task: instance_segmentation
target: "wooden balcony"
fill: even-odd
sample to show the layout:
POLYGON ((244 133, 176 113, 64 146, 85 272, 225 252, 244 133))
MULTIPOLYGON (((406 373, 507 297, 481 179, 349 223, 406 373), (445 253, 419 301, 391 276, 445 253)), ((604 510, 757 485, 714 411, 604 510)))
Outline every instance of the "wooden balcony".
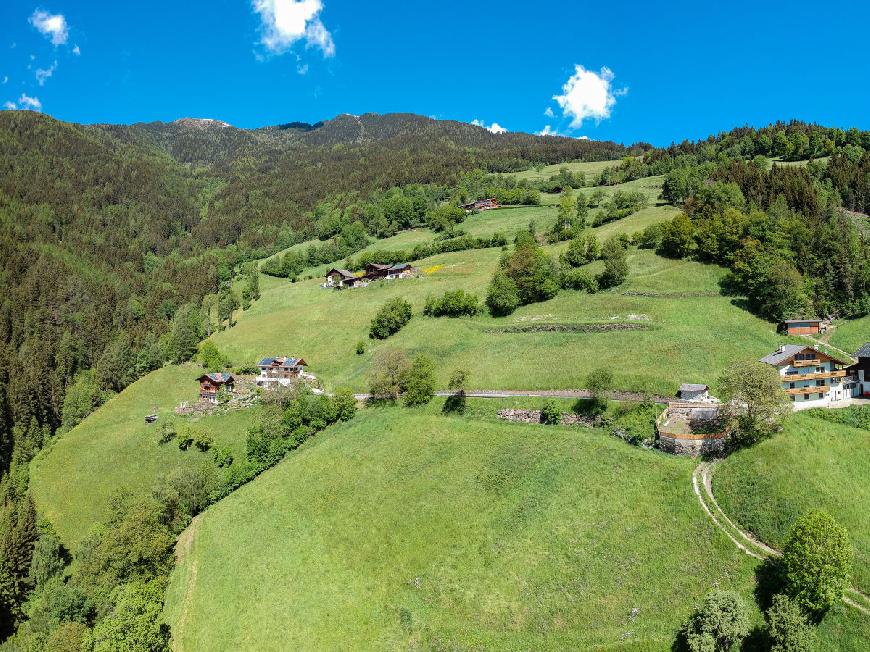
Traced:
POLYGON ((790 395, 800 395, 809 394, 814 399, 818 399, 817 394, 826 394, 830 388, 829 386, 819 387, 812 386, 801 388, 787 389, 783 390, 790 395))
POLYGON ((816 366, 821 364, 821 360, 817 359, 813 359, 811 360, 794 360, 791 364, 795 367, 799 367, 816 366))
POLYGON ((836 378, 844 378, 847 374, 847 370, 836 370, 834 371, 816 373, 798 374, 786 375, 782 376, 784 382, 792 382, 806 380, 831 379, 836 378))

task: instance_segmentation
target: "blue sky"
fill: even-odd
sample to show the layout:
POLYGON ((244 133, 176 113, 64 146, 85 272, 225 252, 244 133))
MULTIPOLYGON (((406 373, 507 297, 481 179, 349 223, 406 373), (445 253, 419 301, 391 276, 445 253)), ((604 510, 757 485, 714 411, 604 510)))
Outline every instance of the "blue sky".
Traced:
POLYGON ((5 0, 0 7, 0 107, 37 108, 60 119, 79 122, 131 122, 196 117, 216 118, 246 128, 299 120, 312 122, 344 113, 404 111, 528 132, 548 131, 577 137, 660 144, 706 135, 742 124, 761 125, 777 119, 797 118, 833 126, 870 128, 870 56, 860 34, 870 22, 870 2, 765 2, 529 2, 305 0, 153 0, 147 3, 58 0, 5 0))

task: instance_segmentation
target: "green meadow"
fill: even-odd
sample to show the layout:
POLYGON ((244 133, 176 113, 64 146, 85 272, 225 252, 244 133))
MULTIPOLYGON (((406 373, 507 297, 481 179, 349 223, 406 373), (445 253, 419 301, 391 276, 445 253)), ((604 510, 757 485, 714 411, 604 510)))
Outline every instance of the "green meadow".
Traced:
MULTIPOLYGON (((585 428, 515 424, 439 415, 440 402, 419 410, 396 408, 368 409, 353 421, 324 431, 267 473, 206 511, 180 538, 179 559, 167 595, 166 613, 178 650, 387 649, 479 649, 524 650, 604 649, 667 650, 695 604, 713 587, 735 589, 752 605, 755 561, 740 552, 706 517, 691 490, 693 461, 630 447, 600 431, 585 428)), ((820 630, 822 643, 856 651, 870 631, 867 622, 837 607, 820 630)))
POLYGON ((725 512, 744 527, 774 547, 781 547, 794 520, 808 509, 825 509, 848 529, 856 552, 854 585, 865 592, 870 592, 870 460, 866 452, 870 449, 870 432, 823 420, 808 413, 797 413, 790 418, 782 432, 754 447, 733 454, 717 465, 714 477, 714 493, 725 512))
POLYGON ((209 434, 217 445, 230 447, 236 460, 244 459, 246 430, 252 419, 252 409, 194 419, 175 417, 174 408, 183 401, 195 402, 200 388, 194 379, 204 371, 193 364, 165 367, 144 377, 123 391, 69 432, 61 436, 38 455, 31 465, 31 490, 41 513, 51 522, 66 545, 74 549, 108 513, 108 498, 121 488, 142 494, 150 492, 162 478, 178 468, 211 462, 211 453, 198 451, 194 446, 182 452, 175 441, 160 445, 160 425, 172 420, 178 428, 187 423, 195 430, 209 434), (157 423, 145 424, 144 416, 156 412, 159 417, 157 423))

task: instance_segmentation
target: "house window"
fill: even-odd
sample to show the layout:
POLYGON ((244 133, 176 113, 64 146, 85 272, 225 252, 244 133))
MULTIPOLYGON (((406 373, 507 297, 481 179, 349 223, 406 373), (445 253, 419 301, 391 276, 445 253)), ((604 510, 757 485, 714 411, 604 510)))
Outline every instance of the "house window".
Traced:
POLYGON ((793 395, 791 395, 790 398, 793 403, 795 400, 795 396, 793 395))
POLYGON ((819 399, 823 399, 824 398, 824 394, 820 393, 819 392, 818 397, 819 399))
POLYGON ((796 388, 795 387, 795 383, 794 382, 790 382, 789 384, 789 388, 792 389, 796 388))
POLYGON ((824 380, 816 380, 816 386, 819 387, 824 387, 825 385, 825 384, 824 380))
POLYGON ((804 395, 804 400, 809 400, 810 396, 809 394, 804 394, 803 397, 804 395))

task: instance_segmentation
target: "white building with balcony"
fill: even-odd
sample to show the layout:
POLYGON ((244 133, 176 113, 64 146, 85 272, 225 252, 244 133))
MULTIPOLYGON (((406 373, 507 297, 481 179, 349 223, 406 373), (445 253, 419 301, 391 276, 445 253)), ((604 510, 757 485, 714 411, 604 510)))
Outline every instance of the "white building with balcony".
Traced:
POLYGON ((784 391, 788 394, 796 410, 815 407, 837 407, 849 404, 852 398, 860 395, 861 389, 856 372, 849 368, 852 362, 834 357, 813 347, 789 344, 780 347, 776 352, 764 357, 759 361, 769 364, 777 369, 782 379, 784 391))

